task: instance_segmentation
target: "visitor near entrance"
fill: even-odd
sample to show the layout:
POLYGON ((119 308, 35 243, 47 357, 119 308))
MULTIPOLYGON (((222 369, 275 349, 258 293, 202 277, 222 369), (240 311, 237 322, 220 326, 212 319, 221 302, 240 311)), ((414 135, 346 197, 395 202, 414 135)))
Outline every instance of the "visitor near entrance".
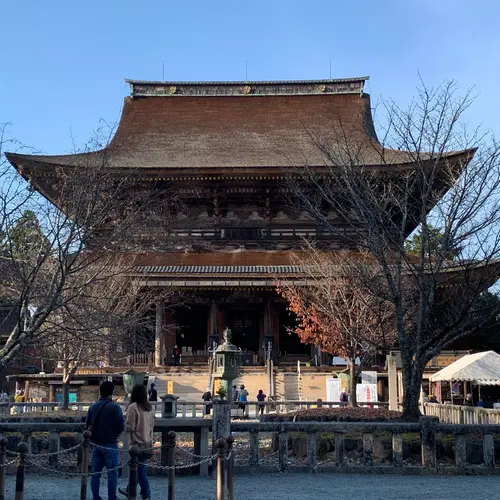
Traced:
MULTIPOLYGON (((212 401, 212 395, 210 390, 208 388, 207 390, 202 396, 203 401, 204 401, 207 403, 212 401)), ((212 405, 210 404, 206 404, 205 407, 205 412, 204 410, 205 415, 210 415, 211 409, 212 409, 212 405)))
POLYGON ((150 403, 151 402, 156 402, 158 401, 158 397, 157 390, 155 389, 155 385, 153 382, 151 385, 148 394, 150 403))
POLYGON ((265 404, 264 403, 267 396, 264 394, 263 390, 259 390, 258 395, 257 393, 258 409, 258 413, 260 413, 260 415, 263 415, 264 413, 265 404))
POLYGON ((105 381, 100 386, 100 397, 98 401, 90 406, 87 415, 86 422, 86 426, 91 432, 91 440, 93 444, 92 463, 92 467, 91 488, 93 500, 101 500, 100 491, 101 470, 106 466, 108 479, 108 500, 114 500, 117 498, 118 474, 117 470, 118 464, 118 438, 124 429, 124 423, 123 414, 120 406, 112 401, 112 396, 114 389, 114 384, 110 381, 105 381))
POLYGON ((181 349, 176 345, 175 344, 173 356, 174 360, 174 365, 176 366, 180 365, 181 361, 181 349))
MULTIPOLYGON (((140 487, 140 495, 143 500, 150 500, 151 493, 149 481, 147 475, 147 461, 151 459, 153 454, 154 411, 152 411, 152 406, 148 400, 146 389, 143 385, 135 385, 131 394, 131 403, 127 409, 126 415, 125 428, 126 432, 130 434, 130 442, 139 448, 140 452, 138 459, 138 463, 137 480, 140 487)), ((125 489, 119 488, 120 493, 128 497, 129 484, 125 489)))
MULTIPOLYGON (((247 397, 248 399, 249 392, 246 390, 244 385, 241 385, 238 394, 238 401, 241 403, 247 403, 248 401, 247 397)), ((245 416, 247 412, 247 405, 245 404, 240 404, 239 407, 242 411, 243 416, 245 416)))
POLYGON ((233 388, 233 402, 237 402, 239 398, 239 393, 238 389, 236 385, 233 385, 232 390, 233 388))

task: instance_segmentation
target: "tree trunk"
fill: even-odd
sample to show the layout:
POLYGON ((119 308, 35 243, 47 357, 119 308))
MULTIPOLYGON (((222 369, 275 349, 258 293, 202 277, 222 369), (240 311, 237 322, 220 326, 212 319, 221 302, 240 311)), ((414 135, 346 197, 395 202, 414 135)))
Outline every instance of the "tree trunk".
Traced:
POLYGON ((63 410, 67 410, 69 406, 69 385, 70 387, 69 381, 70 383, 69 377, 63 377, 62 392, 62 408, 63 410))
POLYGON ((356 393, 357 385, 357 378, 356 361, 356 357, 351 357, 349 361, 350 383, 350 388, 349 407, 358 407, 357 400, 357 391, 356 393))
POLYGON ((402 368, 404 384, 403 385, 404 389, 403 400, 403 417, 411 420, 418 419, 421 415, 419 404, 421 387, 423 376, 423 369, 420 368, 420 365, 413 362, 407 363, 403 361, 402 368))

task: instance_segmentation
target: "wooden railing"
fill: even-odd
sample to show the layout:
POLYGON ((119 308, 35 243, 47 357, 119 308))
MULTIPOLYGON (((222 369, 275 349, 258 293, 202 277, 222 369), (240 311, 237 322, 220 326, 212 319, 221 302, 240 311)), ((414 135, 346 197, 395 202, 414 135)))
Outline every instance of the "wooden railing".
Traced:
MULTIPOLYGON (((262 403, 252 402, 235 402, 232 409, 232 415, 235 417, 244 417, 255 418, 261 413, 260 408, 263 405, 265 414, 280 414, 305 409, 316 408, 320 406, 325 407, 343 407, 348 405, 348 403, 339 402, 305 401, 267 401, 262 403), (245 407, 245 410, 239 409, 240 405, 245 407)), ((62 403, 53 403, 43 402, 41 403, 0 403, 0 416, 4 416, 27 413, 50 413, 60 411, 62 403)), ((179 400, 177 403, 177 417, 184 418, 198 418, 203 417, 206 413, 205 409, 207 405, 211 405, 211 403, 202 401, 196 402, 179 400)), ((85 412, 93 402, 80 402, 70 404, 69 409, 76 411, 85 412)), ((378 403, 359 403, 359 406, 374 407, 388 407, 388 402, 382 402, 378 403)), ((161 402, 152 402, 157 416, 161 415, 161 402)), ((125 410, 128 404, 125 402, 117 402, 125 410)))
MULTIPOLYGON (((495 465, 494 436, 500 433, 500 425, 463 425, 441 424, 434 417, 422 417, 420 421, 411 423, 395 422, 370 423, 366 422, 295 422, 275 423, 253 422, 231 422, 231 433, 241 442, 235 450, 235 472, 262 471, 274 472, 278 471, 387 472, 420 473, 424 470, 433 473, 492 473, 495 465), (441 434, 454 438, 454 462, 445 461, 436 454, 436 444, 441 434), (467 438, 479 440, 482 446, 483 465, 472 468, 467 459, 467 438), (420 455, 410 466, 404 458, 405 441, 410 434, 420 441, 420 455), (290 438, 296 438, 302 434, 305 438, 307 454, 306 460, 292 460, 290 438), (353 464, 346 450, 346 437, 352 440, 354 435, 361 441, 361 459, 353 464), (377 454, 377 436, 390 436, 391 451, 382 462, 377 454), (327 459, 318 453, 320 441, 326 436, 334 441, 334 451, 327 459), (263 439, 271 435, 273 440, 272 452, 263 439)), ((14 435, 28 443, 35 470, 36 464, 63 471, 77 470, 81 459, 76 451, 85 427, 83 423, 35 422, 0 423, 0 434, 7 434, 14 447, 14 435), (68 465, 67 460, 59 460, 65 449, 72 453, 73 463, 68 465), (45 442, 42 450, 39 446, 42 435, 45 442), (44 458, 49 463, 44 465, 44 458)), ((194 465, 197 456, 210 456, 209 433, 212 427, 212 419, 158 419, 155 425, 157 436, 155 441, 156 451, 162 465, 166 463, 167 453, 166 441, 169 430, 194 433, 194 453, 187 453, 194 465)), ((127 464, 123 460, 127 458, 128 443, 125 439, 120 448, 123 470, 126 471, 127 464)), ((210 466, 206 462, 198 471, 205 476, 210 466)))
POLYGON ((483 468, 474 467, 474 471, 492 470, 495 465, 494 442, 494 435, 500 432, 500 425, 461 425, 439 424, 434 417, 422 417, 418 423, 395 423, 391 422, 375 423, 342 422, 328 423, 296 422, 274 423, 252 422, 233 422, 230 429, 233 434, 248 433, 249 450, 246 462, 240 463, 238 470, 276 470, 276 465, 269 466, 260 464, 262 433, 277 433, 277 466, 280 471, 296 471, 341 470, 347 472, 380 472, 392 469, 395 473, 400 468, 413 470, 419 473, 423 468, 435 472, 461 473, 471 465, 467 461, 467 440, 469 436, 481 439, 483 451, 483 468), (389 464, 375 463, 374 436, 382 434, 392 434, 392 458, 389 464), (289 436, 307 435, 307 464, 294 465, 291 463, 289 453, 290 447, 289 436), (454 436, 455 465, 440 462, 436 454, 436 441, 439 434, 454 436), (406 465, 403 459, 404 441, 406 433, 414 433, 420 436, 420 460, 414 465, 406 465), (362 443, 362 460, 358 466, 347 462, 344 444, 346 434, 351 438, 356 434, 360 436, 362 443), (323 462, 318 462, 318 443, 319 435, 334 434, 334 457, 323 462))
POLYGON ((500 425, 500 409, 487 409, 479 407, 471 407, 446 404, 424 403, 422 406, 422 413, 426 415, 438 417, 440 422, 454 424, 465 424, 478 425, 489 424, 500 425))

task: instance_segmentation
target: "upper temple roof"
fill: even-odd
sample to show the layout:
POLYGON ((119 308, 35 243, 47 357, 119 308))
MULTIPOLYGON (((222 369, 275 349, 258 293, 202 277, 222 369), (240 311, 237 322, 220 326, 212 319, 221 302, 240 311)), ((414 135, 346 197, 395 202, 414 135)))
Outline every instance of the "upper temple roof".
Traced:
POLYGON ((18 168, 38 166, 56 166, 83 167, 99 154, 106 153, 106 166, 119 169, 140 169, 146 173, 170 172, 215 173, 220 169, 230 169, 234 173, 246 173, 283 170, 291 168, 328 166, 330 162, 324 150, 326 144, 329 155, 344 154, 348 143, 349 154, 356 153, 356 162, 368 166, 409 164, 415 160, 410 153, 382 148, 376 136, 372 118, 369 95, 362 93, 367 77, 333 80, 253 82, 150 82, 127 80, 131 87, 131 95, 125 98, 121 119, 115 135, 109 145, 100 152, 54 156, 8 154, 9 161, 18 168))

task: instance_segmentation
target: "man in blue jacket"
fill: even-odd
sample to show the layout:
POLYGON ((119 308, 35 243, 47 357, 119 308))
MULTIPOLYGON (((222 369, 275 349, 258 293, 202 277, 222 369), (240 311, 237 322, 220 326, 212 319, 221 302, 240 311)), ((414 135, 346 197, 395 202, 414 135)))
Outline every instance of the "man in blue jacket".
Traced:
POLYGON ((94 445, 92 457, 92 472, 97 474, 91 476, 91 489, 94 500, 101 500, 99 491, 101 474, 99 474, 105 466, 108 474, 108 500, 117 500, 118 472, 116 469, 118 466, 118 438, 124 430, 124 422, 123 413, 121 407, 112 401, 112 396, 114 389, 114 384, 110 381, 105 381, 100 386, 100 397, 98 401, 90 406, 86 420, 86 426, 92 432, 91 441, 94 445))

